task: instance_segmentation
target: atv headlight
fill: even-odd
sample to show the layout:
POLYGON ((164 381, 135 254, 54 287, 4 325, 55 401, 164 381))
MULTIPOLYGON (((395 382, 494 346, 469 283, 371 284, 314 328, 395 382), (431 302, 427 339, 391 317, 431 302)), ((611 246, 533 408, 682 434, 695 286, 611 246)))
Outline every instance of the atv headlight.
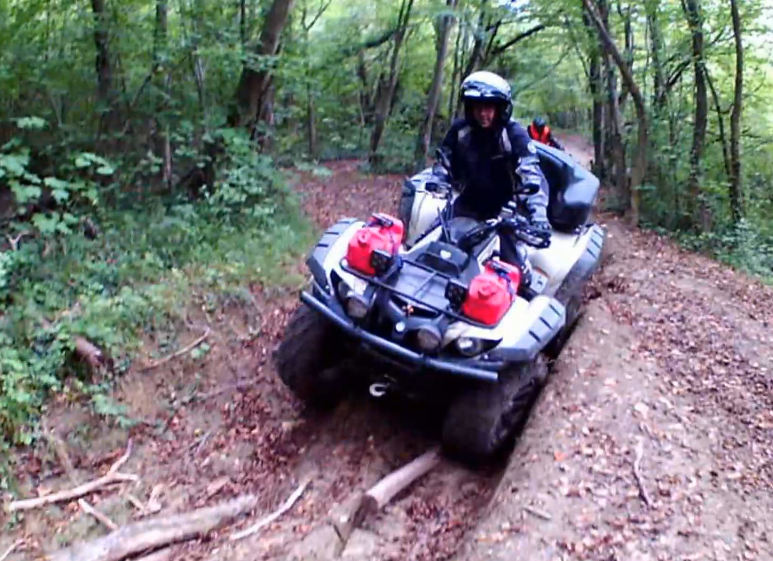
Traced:
POLYGON ((492 340, 469 337, 461 337, 455 341, 455 347, 460 354, 466 357, 472 357, 480 354, 480 353, 488 351, 495 347, 500 342, 497 340, 492 340))
POLYGON ((433 325, 426 325, 419 328, 416 333, 417 342, 420 349, 426 352, 431 352, 435 351, 440 347, 442 340, 442 335, 439 329, 433 325))
POLYGON ((479 339, 467 337, 463 337, 456 340, 456 349, 464 356, 471 357, 480 353, 482 349, 482 341, 479 339))

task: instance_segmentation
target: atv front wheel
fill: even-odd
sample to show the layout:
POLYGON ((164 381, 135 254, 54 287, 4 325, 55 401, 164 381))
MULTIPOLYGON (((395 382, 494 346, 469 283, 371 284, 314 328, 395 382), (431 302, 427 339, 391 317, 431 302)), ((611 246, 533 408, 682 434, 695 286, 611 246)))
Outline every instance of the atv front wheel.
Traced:
POLYGON ((540 356, 535 362, 519 365, 500 375, 501 379, 499 383, 483 386, 461 394, 450 405, 444 421, 442 436, 442 444, 445 454, 470 463, 479 463, 487 460, 502 450, 509 441, 531 406, 547 376, 547 366, 540 356))
POLYGON ((344 356, 342 352, 343 334, 321 315, 304 305, 299 305, 286 327, 283 339, 277 351, 275 362, 277 372, 280 378, 301 400, 317 408, 326 408, 334 406, 348 391, 346 370, 341 365, 344 356))

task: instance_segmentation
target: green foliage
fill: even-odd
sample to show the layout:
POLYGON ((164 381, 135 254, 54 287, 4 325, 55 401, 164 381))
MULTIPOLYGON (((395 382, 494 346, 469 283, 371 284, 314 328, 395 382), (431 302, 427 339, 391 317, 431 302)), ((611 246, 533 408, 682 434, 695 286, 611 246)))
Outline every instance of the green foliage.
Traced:
MULTIPOLYGON (((33 423, 50 394, 77 388, 75 395, 89 396, 92 409, 96 415, 108 415, 124 426, 130 422, 124 409, 109 398, 110 380, 127 369, 144 333, 157 333, 174 327, 194 293, 218 295, 252 282, 282 283, 284 267, 310 244, 310 227, 298 217, 296 202, 269 159, 255 155, 244 135, 221 133, 224 162, 214 194, 197 203, 156 199, 119 210, 99 206, 99 198, 86 195, 96 187, 94 178, 115 173, 109 161, 90 152, 78 152, 53 175, 41 177, 31 171, 22 142, 15 140, 3 153, 2 165, 8 177, 50 190, 59 205, 56 212, 35 214, 27 224, 11 222, 12 230, 26 229, 28 236, 19 240, 17 249, 0 253, 0 446, 29 443, 34 436, 33 423), (80 336, 92 342, 113 359, 115 367, 98 382, 74 358, 74 339, 80 336), (91 210, 99 210, 101 235, 90 241, 74 226, 91 210)), ((192 352, 193 358, 203 358, 210 348, 204 343, 192 352)))

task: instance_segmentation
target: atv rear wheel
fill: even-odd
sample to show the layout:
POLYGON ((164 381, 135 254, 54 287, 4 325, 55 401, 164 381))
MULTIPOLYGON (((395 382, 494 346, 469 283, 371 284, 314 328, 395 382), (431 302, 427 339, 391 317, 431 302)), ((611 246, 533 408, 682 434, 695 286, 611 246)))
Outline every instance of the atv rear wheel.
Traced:
POLYGON ((342 351, 343 334, 321 315, 304 305, 300 305, 295 311, 286 328, 275 358, 275 364, 278 375, 285 385, 293 391, 299 398, 313 407, 326 408, 332 407, 346 394, 348 389, 346 369, 341 366, 343 355, 342 351))
POLYGON ((500 375, 503 380, 496 384, 486 385, 461 394, 450 405, 444 421, 442 436, 442 444, 445 453, 466 462, 475 463, 486 461, 504 448, 511 438, 531 406, 547 376, 547 366, 540 356, 532 363, 518 365, 500 375))

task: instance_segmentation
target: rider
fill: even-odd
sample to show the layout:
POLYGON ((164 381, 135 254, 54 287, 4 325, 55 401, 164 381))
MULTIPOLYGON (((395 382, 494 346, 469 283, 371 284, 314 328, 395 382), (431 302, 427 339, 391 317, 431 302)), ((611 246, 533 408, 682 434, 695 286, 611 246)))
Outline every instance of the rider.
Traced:
POLYGON ((550 128, 546 123, 545 118, 537 116, 527 128, 527 132, 531 138, 547 145, 563 150, 564 148, 554 137, 550 128))
MULTIPOLYGON (((502 77, 488 71, 478 71, 469 75, 462 83, 460 96, 464 104, 465 116, 452 124, 439 149, 450 164, 449 174, 461 189, 461 195, 454 201, 453 216, 469 216, 481 221, 496 217, 507 203, 514 199, 517 182, 528 194, 524 202, 534 228, 547 232, 552 231, 547 215, 548 185, 540 167, 535 146, 525 129, 511 118, 512 109, 511 88, 502 77)), ((501 235, 502 260, 523 265, 513 236, 501 235)))

